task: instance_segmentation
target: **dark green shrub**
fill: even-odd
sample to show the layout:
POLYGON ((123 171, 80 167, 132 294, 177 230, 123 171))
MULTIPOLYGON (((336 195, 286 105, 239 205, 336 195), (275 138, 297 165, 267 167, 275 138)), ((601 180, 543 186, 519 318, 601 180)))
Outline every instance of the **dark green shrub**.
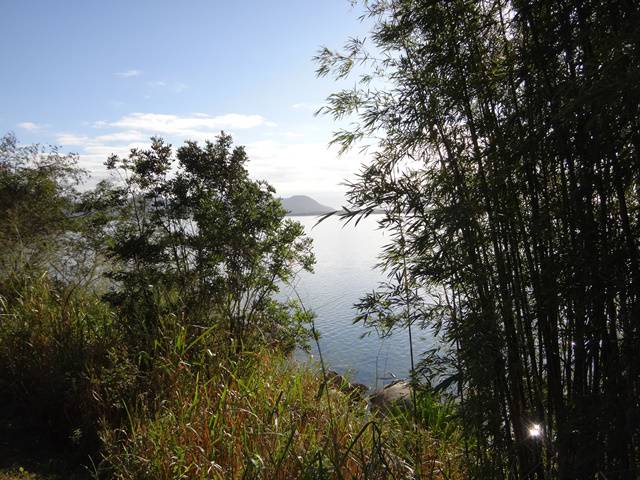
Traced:
POLYGON ((123 370, 122 354, 118 353, 120 338, 114 316, 108 306, 94 296, 80 290, 72 291, 57 284, 45 272, 38 276, 14 277, 7 288, 0 292, 0 393, 4 425, 20 434, 31 434, 46 437, 53 442, 79 447, 78 452, 86 452, 95 448, 99 418, 108 413, 105 407, 124 392, 131 373, 123 370))

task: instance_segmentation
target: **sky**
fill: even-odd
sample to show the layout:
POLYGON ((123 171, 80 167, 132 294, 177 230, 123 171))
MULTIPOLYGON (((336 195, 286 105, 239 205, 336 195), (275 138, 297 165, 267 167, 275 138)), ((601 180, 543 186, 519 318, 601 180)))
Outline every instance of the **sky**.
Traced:
POLYGON ((80 165, 91 172, 92 183, 107 176, 103 163, 110 154, 126 155, 130 148, 148 146, 151 135, 161 136, 177 147, 186 139, 201 141, 212 139, 222 130, 232 135, 236 144, 245 146, 250 157, 248 168, 253 178, 268 180, 282 197, 303 193, 335 208, 342 204, 345 187, 339 184, 354 174, 366 158, 354 151, 338 157, 337 149, 327 147, 332 134, 338 127, 329 117, 317 117, 313 114, 329 94, 354 82, 339 84, 328 78, 317 78, 312 58, 321 46, 340 47, 349 37, 366 35, 366 26, 358 18, 361 12, 347 0, 108 0, 1 0, 0 29, 0 135, 13 131, 21 143, 51 144, 80 155, 80 165))

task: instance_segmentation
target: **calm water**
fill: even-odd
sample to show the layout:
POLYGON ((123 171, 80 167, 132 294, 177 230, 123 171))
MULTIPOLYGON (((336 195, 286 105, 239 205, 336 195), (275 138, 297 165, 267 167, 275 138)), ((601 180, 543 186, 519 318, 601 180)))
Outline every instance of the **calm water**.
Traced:
MULTIPOLYGON (((382 232, 376 229, 375 215, 359 223, 357 227, 346 225, 332 217, 314 227, 317 219, 313 217, 293 217, 305 226, 307 233, 314 239, 314 250, 317 261, 314 274, 303 273, 298 280, 297 290, 306 307, 316 312, 316 326, 321 335, 320 344, 325 362, 333 369, 341 373, 349 372, 353 380, 375 388, 385 384, 397 377, 407 377, 410 367, 408 335, 405 331, 399 331, 389 338, 381 339, 373 331, 370 336, 361 338, 368 330, 352 323, 355 315, 353 305, 362 295, 373 290, 379 281, 383 279, 383 274, 373 268, 381 248, 387 241, 382 232)), ((433 342, 423 334, 414 337, 414 350, 421 353, 433 342)), ((317 359, 317 350, 314 345, 312 356, 317 359)), ((298 358, 302 360, 307 356, 299 351, 298 358)))

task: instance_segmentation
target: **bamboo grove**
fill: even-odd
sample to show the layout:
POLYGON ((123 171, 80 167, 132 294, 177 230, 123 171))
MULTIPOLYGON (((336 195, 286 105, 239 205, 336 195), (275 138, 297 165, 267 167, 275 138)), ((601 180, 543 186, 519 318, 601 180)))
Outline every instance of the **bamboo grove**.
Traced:
MULTIPOLYGON (((466 450, 476 478, 637 478, 640 473, 640 203, 640 4, 631 0, 487 1, 365 0, 366 20, 372 25, 369 40, 351 39, 342 51, 321 50, 316 58, 319 76, 354 77, 356 86, 331 95, 322 111, 340 120, 356 117, 356 121, 335 134, 334 142, 346 149, 358 144, 368 149, 369 161, 350 185, 347 218, 363 216, 381 208, 387 213, 379 223, 393 235, 382 259, 392 282, 409 286, 415 294, 400 297, 413 304, 410 322, 440 331, 451 357, 463 419, 470 438, 466 450)), ((384 320, 379 305, 363 300, 361 318, 371 323, 384 320)), ((375 292, 370 300, 384 298, 375 292)))

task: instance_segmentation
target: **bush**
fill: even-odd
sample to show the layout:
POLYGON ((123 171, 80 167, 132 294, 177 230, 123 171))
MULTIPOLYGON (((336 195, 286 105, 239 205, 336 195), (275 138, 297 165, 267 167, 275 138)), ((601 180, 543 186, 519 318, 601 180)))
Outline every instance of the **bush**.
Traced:
POLYGON ((113 377, 104 377, 103 373, 119 363, 114 357, 120 338, 113 314, 107 306, 94 296, 80 290, 74 290, 57 285, 46 272, 38 275, 17 276, 4 283, 0 296, 0 394, 3 406, 2 414, 12 426, 25 434, 45 435, 51 442, 74 446, 80 454, 95 450, 99 417, 105 413, 100 403, 106 383, 112 383, 111 391, 119 390, 115 385, 124 380, 113 377), (101 385, 97 389, 96 380, 99 376, 101 385))

